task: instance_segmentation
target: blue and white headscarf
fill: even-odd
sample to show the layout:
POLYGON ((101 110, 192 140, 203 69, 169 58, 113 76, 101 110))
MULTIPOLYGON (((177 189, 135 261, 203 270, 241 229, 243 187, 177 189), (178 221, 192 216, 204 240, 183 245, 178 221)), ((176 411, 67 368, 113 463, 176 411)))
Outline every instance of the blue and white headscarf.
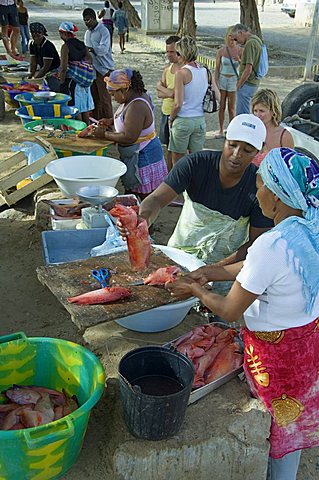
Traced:
POLYGON ((312 159, 289 148, 277 148, 271 150, 263 160, 258 171, 265 185, 284 203, 292 208, 303 211, 303 217, 292 216, 282 221, 273 230, 280 231, 280 237, 287 241, 287 263, 289 258, 288 249, 293 252, 295 271, 303 281, 303 294, 306 300, 306 313, 311 314, 319 289, 319 165, 312 159))

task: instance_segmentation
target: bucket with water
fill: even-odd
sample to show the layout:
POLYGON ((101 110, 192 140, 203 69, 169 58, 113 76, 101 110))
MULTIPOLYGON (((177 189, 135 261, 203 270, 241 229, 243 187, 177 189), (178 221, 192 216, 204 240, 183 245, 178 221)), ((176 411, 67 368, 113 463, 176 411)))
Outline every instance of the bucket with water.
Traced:
POLYGON ((174 350, 159 346, 148 346, 135 349, 127 353, 121 360, 119 364, 119 371, 120 391, 124 420, 130 432, 136 437, 151 440, 159 440, 173 436, 178 433, 184 419, 194 377, 194 368, 192 362, 185 356, 174 350))

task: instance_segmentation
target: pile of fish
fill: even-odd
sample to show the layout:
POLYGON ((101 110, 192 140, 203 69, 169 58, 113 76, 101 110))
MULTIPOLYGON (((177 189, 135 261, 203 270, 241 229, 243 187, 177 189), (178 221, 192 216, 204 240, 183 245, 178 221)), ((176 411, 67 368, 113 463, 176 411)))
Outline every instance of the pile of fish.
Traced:
POLYGON ((192 362, 195 368, 195 374, 193 388, 199 388, 212 382, 238 368, 243 364, 243 358, 241 346, 234 340, 237 333, 235 329, 224 329, 212 324, 206 324, 195 328, 175 341, 173 345, 179 352, 187 356, 192 362))
POLYGON ((35 386, 24 386, 14 385, 2 393, 1 402, 7 401, 0 404, 0 430, 15 430, 36 427, 50 423, 67 415, 79 408, 79 404, 75 395, 71 397, 66 394, 64 390, 61 392, 43 387, 35 386))
MULTIPOLYGON (((92 305, 109 303, 131 297, 131 290, 127 288, 118 286, 112 286, 98 289, 73 297, 67 298, 67 302, 79 305, 92 305)), ((176 266, 170 266, 166 267, 161 267, 143 279, 143 284, 153 286, 164 286, 167 281, 172 282, 176 280, 181 273, 181 269, 176 266)))
POLYGON ((127 238, 128 250, 130 262, 132 269, 136 271, 141 271, 146 269, 149 265, 151 252, 151 241, 150 243, 148 228, 146 220, 138 216, 137 211, 132 207, 126 207, 120 204, 116 204, 109 212, 113 217, 118 218, 121 222, 123 227, 129 232, 129 236, 127 238))
POLYGON ((10 84, 1 84, 0 87, 3 91, 4 90, 11 92, 16 91, 19 93, 24 92, 36 92, 40 90, 40 86, 36 84, 25 82, 27 83, 21 83, 20 85, 10 84))

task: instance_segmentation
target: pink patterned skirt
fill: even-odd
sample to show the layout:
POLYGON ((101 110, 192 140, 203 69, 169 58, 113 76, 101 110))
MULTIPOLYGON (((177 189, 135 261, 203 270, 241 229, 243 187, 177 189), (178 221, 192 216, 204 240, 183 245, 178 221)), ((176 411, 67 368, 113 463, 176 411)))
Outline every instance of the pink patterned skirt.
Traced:
POLYGON ((244 368, 248 383, 253 394, 262 400, 272 417, 272 422, 270 434, 270 456, 275 459, 297 450, 319 446, 319 318, 305 326, 270 332, 255 332, 243 328, 245 349, 244 360, 244 368))

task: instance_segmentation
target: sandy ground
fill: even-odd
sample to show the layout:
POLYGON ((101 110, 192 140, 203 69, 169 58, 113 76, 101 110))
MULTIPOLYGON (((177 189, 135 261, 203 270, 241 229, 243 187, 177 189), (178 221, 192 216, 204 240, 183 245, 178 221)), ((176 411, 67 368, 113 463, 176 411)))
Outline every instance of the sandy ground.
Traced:
MULTIPOLYGON (((34 223, 32 198, 29 197, 11 209, 1 209, 0 218, 1 271, 0 282, 1 314, 0 335, 23 331, 29 336, 45 336, 71 340, 82 344, 86 343, 71 321, 69 315, 53 295, 38 282, 36 275, 36 267, 43 264, 40 234, 34 223)), ((115 478, 110 469, 110 462, 105 453, 104 446, 108 439, 107 413, 112 409, 112 394, 106 394, 93 412, 82 452, 77 463, 65 476, 68 480, 109 479, 115 478)), ((114 45, 114 55, 117 67, 138 67, 143 74, 146 85, 150 92, 154 94, 154 87, 161 74, 164 63, 164 55, 138 43, 129 43, 125 55, 119 55, 119 47, 114 45)), ((4 122, 0 123, 0 161, 11 155, 11 146, 28 138, 12 111, 8 111, 4 122)), ((165 244, 173 229, 179 214, 179 207, 164 209, 156 223, 154 237, 155 242, 165 244)), ((317 451, 304 453, 298 480, 318 479, 319 466, 317 458, 317 451)), ((282 99, 298 82, 270 78, 266 80, 267 87, 276 88, 282 99)), ((208 128, 206 148, 220 149, 222 142, 212 139, 212 132, 217 129, 217 114, 207 116, 208 128)), ((103 361, 108 362, 104 352, 98 351, 102 356, 103 361)), ((157 125, 159 118, 159 108, 156 112, 157 125)), ((57 35, 52 32, 51 38, 57 39, 57 35)), ((155 104, 159 107, 159 103, 154 95, 155 104)), ((117 153, 113 148, 111 155, 117 153)))

